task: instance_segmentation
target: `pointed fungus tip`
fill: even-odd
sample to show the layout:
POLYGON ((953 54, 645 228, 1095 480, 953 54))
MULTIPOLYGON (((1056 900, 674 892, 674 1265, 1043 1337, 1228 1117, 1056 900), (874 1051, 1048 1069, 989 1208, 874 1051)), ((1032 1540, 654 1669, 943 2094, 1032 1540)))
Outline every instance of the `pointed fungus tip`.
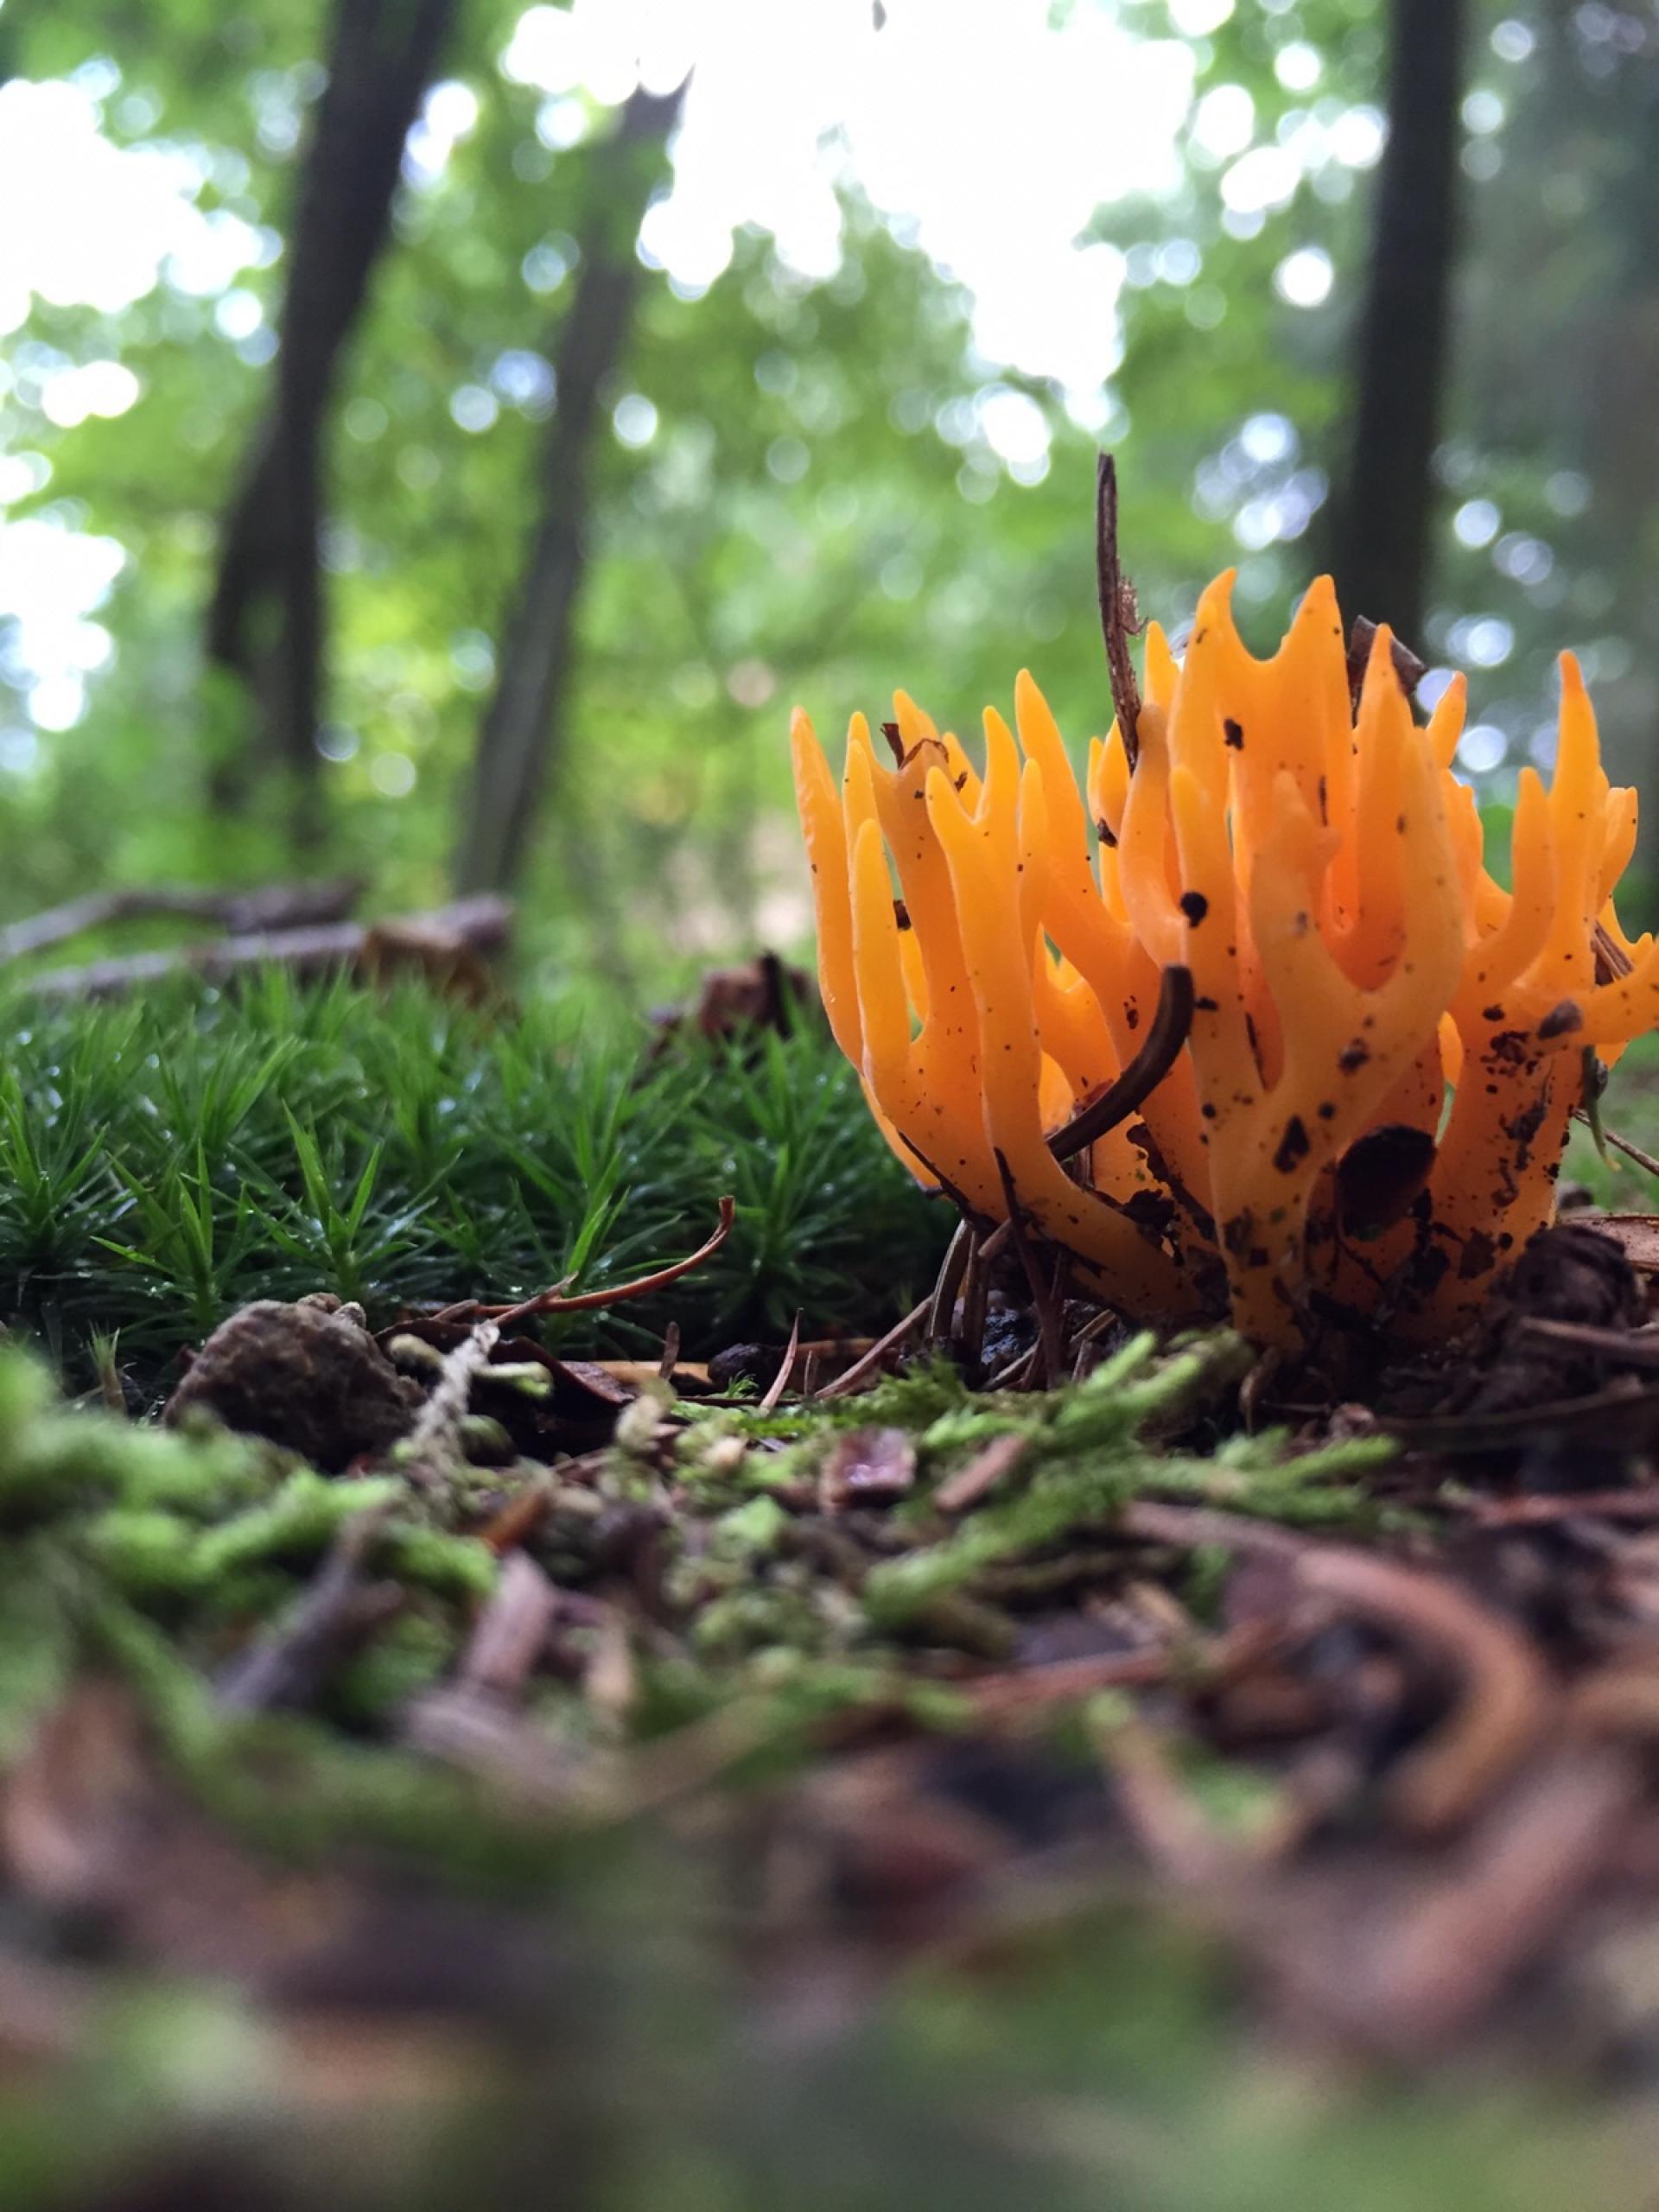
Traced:
MULTIPOLYGON (((1338 646, 1348 689, 1366 685, 1363 723, 1332 711, 1335 582, 1314 578, 1298 613, 1299 649, 1259 662, 1238 647, 1227 570, 1200 597, 1185 668, 1171 662, 1155 625, 1147 632, 1150 697, 1113 740, 1091 741, 1087 794, 1098 851, 1053 717, 1029 668, 1015 677, 1020 799, 1011 791, 1014 741, 995 709, 986 712, 988 803, 978 812, 961 788, 959 747, 933 747, 902 778, 877 774, 860 717, 849 753, 846 810, 866 1078, 894 1148, 937 1150, 963 1205, 1055 1239, 1089 1289, 1136 1317, 1232 1319, 1262 1343, 1298 1348, 1315 1290, 1363 1319, 1385 1281, 1405 1286, 1393 1326, 1423 1340, 1468 1324, 1500 1262, 1497 1220, 1512 1240, 1550 1219, 1560 1147, 1542 1134, 1562 1053, 1616 1048, 1659 1014, 1659 954, 1641 940, 1614 982, 1573 899, 1559 915, 1556 843, 1603 900, 1628 857, 1626 816, 1604 798, 1580 661, 1561 654, 1562 761, 1550 786, 1529 763, 1518 779, 1513 890, 1485 874, 1478 812, 1451 767, 1466 683, 1453 675, 1422 730, 1406 703, 1423 671, 1385 625, 1361 621, 1338 646), (1402 1073, 1421 1066, 1430 1091, 1449 1079, 1452 1102, 1427 1182, 1426 1244, 1414 1258, 1403 1219, 1386 1268, 1351 1261, 1334 1231, 1329 1164, 1389 1128, 1402 1073), (1051 1173, 1050 1114, 1029 1048, 1033 1037, 1082 1096, 1116 1058, 1115 1111, 1137 1069, 1134 1135, 1066 1125, 1097 1186, 1051 1173), (1148 1010, 1147 962, 1166 970, 1185 952, 1199 1029, 1180 1028, 1151 1082, 1135 1044, 1148 1010), (934 1014, 918 1027, 899 972, 926 957, 934 1014), (1441 1244, 1478 1255, 1447 1272, 1431 1266, 1441 1244), (889 861, 877 800, 902 834, 889 861), (901 962, 894 887, 911 924, 901 962), (887 807, 922 784, 926 809, 887 807), (1215 718, 1249 739, 1224 747, 1215 718), (1511 1032, 1528 1051, 1503 1058, 1511 1032)), ((1108 624, 1122 714, 1125 635, 1108 624)), ((913 733, 912 700, 899 690, 894 704, 913 733)))

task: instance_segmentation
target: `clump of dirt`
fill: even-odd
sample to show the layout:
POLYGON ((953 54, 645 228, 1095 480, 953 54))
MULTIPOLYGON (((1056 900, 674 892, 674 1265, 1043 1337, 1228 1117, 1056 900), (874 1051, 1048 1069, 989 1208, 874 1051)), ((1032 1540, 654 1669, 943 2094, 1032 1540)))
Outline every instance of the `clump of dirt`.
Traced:
POLYGON ((291 1304, 276 1300, 256 1300, 220 1325, 197 1354, 166 1408, 164 1419, 172 1426, 205 1410, 233 1431, 257 1435, 296 1452, 324 1472, 340 1473, 362 1456, 383 1452, 407 1432, 423 1401, 419 1389, 399 1375, 367 1327, 361 1308, 321 1293, 291 1304))

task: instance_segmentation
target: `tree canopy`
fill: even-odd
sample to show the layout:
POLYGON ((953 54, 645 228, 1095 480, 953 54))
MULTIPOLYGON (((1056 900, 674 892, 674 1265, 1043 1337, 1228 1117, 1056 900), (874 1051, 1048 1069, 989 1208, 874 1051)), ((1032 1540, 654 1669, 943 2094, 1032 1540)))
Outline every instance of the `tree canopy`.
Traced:
MULTIPOLYGON (((1176 631, 1208 575, 1236 562, 1241 620, 1265 643, 1320 564, 1397 603, 1426 660, 1471 667, 1476 697, 1462 764, 1496 804, 1553 724, 1550 656, 1566 645, 1585 655, 1618 772, 1636 781, 1651 758, 1659 651, 1659 441, 1649 402, 1659 305, 1651 203, 1659 33, 1632 9, 1471 6, 1439 125, 1414 71, 1430 57, 1405 0, 1134 0, 1058 8, 1027 40, 1115 39, 1168 74, 1176 136, 1140 189, 1103 157, 1099 197, 1057 267, 1096 343, 1088 376, 1010 356, 1007 314, 929 251, 928 227, 845 130, 820 148, 839 235, 815 260, 754 216, 708 271, 673 240, 702 90, 548 60, 588 11, 463 0, 50 5, 16 0, 0 19, 7 190, 53 208, 54 273, 0 264, 0 309, 15 323, 0 383, 0 812, 17 912, 103 880, 226 880, 359 865, 389 902, 511 878, 550 956, 632 982, 755 938, 798 941, 807 918, 785 804, 785 715, 798 698, 830 724, 904 686, 961 728, 1031 663, 1071 730, 1101 727, 1109 711, 1092 603, 1090 492, 1096 445, 1118 453, 1125 556, 1145 607, 1176 631), (1355 474, 1352 440, 1432 339, 1395 315, 1380 364, 1360 343, 1370 270, 1391 265, 1447 308, 1446 363, 1425 356, 1418 426, 1394 460, 1355 474), (1389 99, 1442 139, 1452 226, 1441 241, 1386 234, 1389 99), (1421 547, 1389 550, 1377 502, 1393 468, 1395 506, 1423 514, 1421 547), (536 760, 513 779, 504 730, 515 719, 536 760), (122 255, 65 252, 75 225, 122 255)), ((861 70, 881 72, 907 25, 898 0, 887 10, 823 12, 861 70)), ((779 92, 756 62, 750 197, 758 210, 779 92)), ((986 219, 1040 238, 1040 207, 1015 187, 986 219)))

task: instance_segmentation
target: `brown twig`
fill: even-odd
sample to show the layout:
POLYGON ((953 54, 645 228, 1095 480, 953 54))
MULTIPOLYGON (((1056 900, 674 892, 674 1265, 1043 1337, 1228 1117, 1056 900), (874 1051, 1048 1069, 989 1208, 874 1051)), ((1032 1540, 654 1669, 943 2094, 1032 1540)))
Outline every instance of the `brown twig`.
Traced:
POLYGON ((1641 1787, 1630 1764, 1608 1749, 1570 1746, 1540 1762, 1477 1835, 1467 1863, 1425 1887, 1379 1948, 1370 1971, 1356 1974, 1351 1958, 1344 1976, 1360 2008, 1356 2024, 1366 2037, 1414 2057, 1451 2039, 1491 2007, 1525 1960, 1535 1955, 1613 1855, 1641 1787))
POLYGON ((701 1247, 683 1259, 646 1275, 614 1287, 566 1298, 562 1287, 544 1292, 512 1306, 485 1306, 474 1300, 446 1307, 430 1319, 439 1321, 493 1320, 505 1328, 537 1315, 594 1310, 650 1294, 683 1277, 713 1255, 728 1238, 734 1223, 734 1201, 728 1195, 719 1199, 719 1224, 701 1247))
POLYGON ((959 1223, 939 1270, 929 1307, 926 1334, 930 1343, 944 1340, 952 1332, 957 1298, 972 1255, 974 1239, 973 1225, 964 1218, 959 1223))
POLYGON ((1097 455, 1096 493, 1096 546, 1098 602, 1115 713, 1131 772, 1137 764, 1140 694, 1127 642, 1140 626, 1133 588, 1123 577, 1118 548, 1118 495, 1115 459, 1109 453, 1097 455))
POLYGON ((476 992, 483 988, 484 964, 505 946, 513 910, 505 900, 487 897, 461 900, 435 912, 365 925, 351 922, 257 931, 193 945, 112 957, 73 968, 52 969, 29 978, 30 994, 51 999, 93 999, 113 996, 189 975, 216 983, 276 964, 305 979, 346 968, 372 976, 398 966, 454 976, 476 992))
POLYGON ((521 1552, 516 1551, 505 1560, 496 1586, 472 1630, 459 1670, 461 1685, 473 1691, 506 1698, 518 1694, 541 1654, 560 1602, 560 1592, 542 1569, 521 1552))
POLYGON ((1116 1803, 1147 1860, 1164 1877, 1181 1888, 1207 1888, 1223 1878, 1234 1861, 1237 1853, 1208 1817, 1188 1787, 1184 1786, 1165 1740, 1137 1717, 1128 1716, 1098 1726, 1093 1732, 1099 1755, 1114 1783, 1116 1803))
POLYGON ((1141 1645, 1131 1649, 1091 1654, 984 1675, 960 1686, 958 1693, 981 1721, 1010 1719, 1070 1700, 1085 1698, 1112 1688, 1156 1688, 1177 1678, 1207 1683, 1230 1676, 1260 1660, 1278 1634, 1253 1621, 1218 1637, 1179 1638, 1141 1645))
POLYGON ((0 962, 16 961, 93 930, 148 918, 172 918, 215 923, 233 937, 324 925, 346 919, 366 887, 364 877, 352 876, 313 882, 275 885, 244 891, 179 886, 127 888, 86 894, 0 929, 0 962))
POLYGON ((479 1539, 499 1554, 505 1554, 518 1548, 537 1527, 552 1504, 556 1487, 551 1479, 543 1479, 529 1483, 478 1531, 479 1539))
POLYGON ((1632 963, 1630 957, 1611 937, 1605 924, 1598 922, 1594 934, 1594 953, 1595 979, 1598 984, 1623 978, 1631 973, 1632 963))
POLYGON ((1583 1351, 1602 1359, 1640 1368, 1659 1368, 1659 1327, 1620 1329, 1559 1320, 1542 1316, 1523 1315, 1516 1323, 1517 1332, 1530 1339, 1570 1350, 1583 1351))
POLYGON ((798 1309, 795 1315, 787 1344, 779 1369, 760 1401, 758 1410, 768 1414, 777 1407, 793 1373, 800 1337, 801 1315, 798 1309))
POLYGON ((1517 1764, 1551 1723, 1557 1705, 1553 1686, 1533 1648, 1498 1616, 1475 1602, 1451 1581, 1352 1548, 1306 1541, 1280 1528, 1211 1510, 1135 1501, 1123 1508, 1120 1524, 1130 1534, 1181 1545, 1213 1544, 1281 1560, 1298 1590, 1357 1611, 1397 1634, 1428 1646, 1462 1674, 1465 1694, 1456 1709, 1424 1746, 1402 1761, 1391 1790, 1396 1815, 1415 1834, 1437 1834, 1459 1824, 1517 1764))
POLYGON ((1170 965, 1162 971, 1158 1004, 1146 1038, 1133 1059, 1103 1092, 1089 1102, 1048 1138, 1049 1148, 1058 1160, 1065 1161, 1096 1141, 1137 1109, 1168 1072, 1189 1036, 1194 1008, 1194 992, 1191 971, 1184 965, 1170 965))
POLYGON ((1058 1381, 1064 1364, 1064 1338, 1060 1306, 1051 1284, 1046 1281, 1031 1241, 1027 1236, 1007 1159, 999 1147, 994 1153, 1007 1213, 1007 1229, 1017 1255, 1025 1272, 1039 1325, 1043 1381, 1052 1382, 1058 1381))
POLYGON ((1448 1414, 1413 1420, 1379 1415, 1379 1427, 1411 1449, 1472 1453, 1513 1449, 1518 1442, 1535 1440, 1544 1432, 1566 1430, 1579 1437, 1592 1433, 1589 1425, 1596 1422, 1598 1440, 1606 1446, 1630 1435, 1645 1436, 1652 1427, 1652 1409, 1659 1402, 1659 1385, 1634 1389, 1627 1385, 1491 1414, 1448 1414))
POLYGON ((1029 1439, 1024 1433, 1011 1433, 994 1438, 968 1463, 937 1487, 931 1502, 938 1510, 954 1516, 967 1510, 1010 1473, 1026 1450, 1029 1439))
POLYGON ((356 1515, 340 1529, 291 1618, 238 1655, 219 1679, 216 1695, 221 1707, 244 1713, 302 1706, 310 1699, 327 1667, 340 1653, 353 1647, 403 1607, 405 1593, 395 1582, 369 1583, 364 1580, 364 1566, 387 1516, 383 1507, 356 1515))
MULTIPOLYGON (((1603 1123, 1599 1131, 1602 1140, 1655 1176, 1659 1176, 1659 1160, 1603 1123)), ((1582 1125, 1593 1130, 1596 1125, 1591 1116, 1580 1107, 1573 1109, 1573 1118, 1582 1125)))
MULTIPOLYGON (((1347 648, 1347 671, 1351 708, 1357 715, 1378 624, 1363 616, 1356 616, 1351 626, 1347 648)), ((1427 672, 1427 664, 1396 637, 1391 639, 1391 664, 1407 699, 1411 699, 1427 672)))
POLYGON ((1638 1522, 1659 1518, 1659 1484, 1637 1489, 1531 1495, 1503 1499, 1476 1498, 1455 1502, 1478 1528, 1497 1529, 1543 1527, 1570 1520, 1608 1519, 1638 1522))
POLYGON ((878 1371, 884 1358, 910 1336, 927 1316, 932 1301, 931 1294, 847 1369, 817 1391, 817 1402, 825 1402, 850 1393, 872 1375, 878 1371))

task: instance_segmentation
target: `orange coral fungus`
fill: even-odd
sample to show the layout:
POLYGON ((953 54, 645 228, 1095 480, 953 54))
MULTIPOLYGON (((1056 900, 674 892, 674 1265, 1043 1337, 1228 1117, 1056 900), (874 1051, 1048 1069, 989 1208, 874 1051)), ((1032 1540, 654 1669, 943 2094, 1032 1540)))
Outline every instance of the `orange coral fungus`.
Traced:
POLYGON ((1578 666, 1564 656, 1559 751, 1550 787, 1524 769, 1515 812, 1512 894, 1486 873, 1474 798, 1450 772, 1464 714, 1460 680, 1419 727, 1394 669, 1388 632, 1377 632, 1356 709, 1332 586, 1317 582, 1272 659, 1252 658, 1236 633, 1225 575, 1202 599, 1183 663, 1151 626, 1134 769, 1117 728, 1091 747, 1085 800, 1042 693, 1024 672, 1015 685, 1017 737, 987 709, 984 773, 901 692, 887 766, 855 715, 839 791, 804 714, 793 721, 797 791, 814 877, 823 994, 831 1026, 899 1156, 982 1224, 1009 1215, 1070 1256, 1074 1281, 1133 1315, 1177 1320, 1223 1313, 1263 1344, 1298 1344, 1319 1322, 1383 1313, 1415 1335, 1457 1324, 1552 1211, 1554 1182, 1592 1048, 1605 1058, 1659 1020, 1659 945, 1624 937, 1609 899, 1635 842, 1636 795, 1610 789, 1578 666), (1078 1147, 1056 1135, 1142 1053, 1161 1001, 1191 1009, 1189 1031, 1131 1121, 1078 1147))

